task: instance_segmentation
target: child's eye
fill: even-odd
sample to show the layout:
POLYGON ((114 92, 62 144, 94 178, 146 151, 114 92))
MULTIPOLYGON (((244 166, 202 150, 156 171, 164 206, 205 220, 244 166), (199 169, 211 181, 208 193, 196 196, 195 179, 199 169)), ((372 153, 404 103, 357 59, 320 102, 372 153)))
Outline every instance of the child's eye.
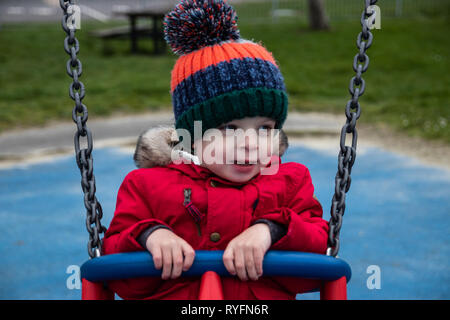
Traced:
POLYGON ((272 126, 270 125, 262 125, 258 128, 261 129, 261 128, 267 130, 271 130, 272 128, 272 126))
POLYGON ((227 124, 222 126, 219 128, 222 130, 230 129, 235 130, 237 129, 237 126, 232 124, 227 124))

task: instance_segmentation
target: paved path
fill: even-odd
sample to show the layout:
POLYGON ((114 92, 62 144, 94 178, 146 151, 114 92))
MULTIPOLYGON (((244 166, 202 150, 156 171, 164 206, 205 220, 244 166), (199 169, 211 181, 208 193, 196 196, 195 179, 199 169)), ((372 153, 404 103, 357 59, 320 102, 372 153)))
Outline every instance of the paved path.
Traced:
MULTIPOLYGON (((59 0, 0 0, 0 23, 23 22, 50 21, 59 21, 62 17, 62 11, 59 4, 59 0)), ((103 22, 113 19, 126 19, 123 17, 113 14, 118 11, 123 11, 131 9, 137 9, 154 4, 158 5, 162 3, 166 4, 170 1, 175 5, 179 0, 97 0, 93 1, 77 1, 81 9, 82 20, 95 20, 103 22)), ((243 0, 232 0, 232 5, 240 2, 243 0)), ((248 2, 251 0, 244 0, 248 2)))
MULTIPOLYGON (((62 11, 59 4, 59 0, 2 0, 0 3, 0 22, 24 22, 47 21, 59 21, 62 17, 62 11)), ((78 4, 81 8, 83 21, 92 19, 104 22, 112 18, 116 19, 120 18, 112 12, 136 8, 140 8, 152 3, 160 3, 170 1, 176 4, 176 0, 129 0, 125 1, 121 0, 96 0, 94 1, 78 1, 78 4)))
MULTIPOLYGON (((19 162, 34 162, 50 158, 58 154, 73 154, 73 136, 75 132, 75 126, 72 121, 54 123, 41 128, 36 128, 23 130, 19 129, 0 134, 0 168, 9 167, 19 162)), ((425 141, 419 138, 412 138, 396 133, 389 129, 359 124, 357 126, 359 134, 358 149, 369 147, 378 147, 402 155, 416 159, 424 164, 450 170, 450 146, 441 143, 425 141)), ((104 119, 89 119, 88 125, 93 133, 94 141, 94 148, 110 146, 129 145, 134 146, 140 133, 153 126, 161 124, 174 124, 173 112, 161 111, 163 112, 116 116, 104 119)), ((345 116, 319 113, 302 113, 290 111, 284 127, 289 137, 290 144, 297 141, 330 150, 334 153, 338 152, 340 130, 345 121, 345 116)))
MULTIPOLYGON (((0 135, 0 162, 6 163, 10 160, 25 160, 31 157, 38 157, 60 153, 68 153, 73 152, 73 138, 76 128, 74 122, 66 122, 52 125, 41 128, 36 128, 24 130, 14 130, 0 135)), ((161 124, 172 125, 174 121, 173 113, 165 112, 141 114, 133 116, 117 116, 106 119, 88 121, 88 126, 92 131, 94 139, 94 147, 130 144, 134 144, 139 134, 151 127, 161 124)), ((334 116, 314 113, 303 114, 292 112, 286 121, 284 130, 288 132, 319 133, 338 134, 343 119, 338 119, 334 116)))

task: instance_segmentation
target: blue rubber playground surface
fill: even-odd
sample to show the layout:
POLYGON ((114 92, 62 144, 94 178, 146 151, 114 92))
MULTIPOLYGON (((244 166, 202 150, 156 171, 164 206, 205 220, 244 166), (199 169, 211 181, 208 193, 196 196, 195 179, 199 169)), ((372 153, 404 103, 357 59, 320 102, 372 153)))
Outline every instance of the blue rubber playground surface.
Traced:
MULTIPOLYGON (((347 196, 347 204, 341 236, 341 248, 339 256, 352 266, 352 277, 348 287, 348 299, 450 299, 450 293, 450 171, 429 167, 405 157, 376 148, 369 148, 358 155, 352 174, 353 179, 351 188, 347 196)), ((88 257, 86 247, 88 237, 85 227, 85 211, 80 183, 80 175, 73 156, 63 156, 48 162, 0 170, 0 284, 0 299, 80 299, 81 293, 74 276, 77 269, 88 257)), ((102 205, 104 213, 103 224, 108 226, 114 211, 117 191, 125 175, 135 168, 131 154, 117 148, 106 148, 94 150, 94 172, 97 183, 97 196, 102 205)), ((296 161, 309 167, 316 190, 316 194, 324 208, 324 218, 329 220, 329 211, 337 165, 337 154, 304 147, 291 145, 283 157, 282 162, 296 161)), ((301 299, 318 299, 318 292, 297 297, 301 299)))

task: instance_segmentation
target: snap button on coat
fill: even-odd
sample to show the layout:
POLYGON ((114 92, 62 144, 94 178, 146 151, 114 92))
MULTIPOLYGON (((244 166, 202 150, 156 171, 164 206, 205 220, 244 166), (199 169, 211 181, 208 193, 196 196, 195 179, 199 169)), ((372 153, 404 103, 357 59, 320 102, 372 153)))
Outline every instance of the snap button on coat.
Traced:
POLYGON ((214 242, 218 242, 221 238, 220 234, 218 232, 214 232, 210 234, 210 240, 214 242))

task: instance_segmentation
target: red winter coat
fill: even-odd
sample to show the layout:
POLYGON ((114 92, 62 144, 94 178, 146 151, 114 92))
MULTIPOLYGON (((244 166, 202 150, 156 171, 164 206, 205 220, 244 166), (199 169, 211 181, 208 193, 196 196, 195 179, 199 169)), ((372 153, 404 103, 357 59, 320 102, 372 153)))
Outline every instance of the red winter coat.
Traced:
MULTIPOLYGON (((169 227, 179 236, 188 242, 194 250, 224 250, 229 242, 250 226, 252 222, 258 219, 266 219, 274 221, 287 227, 287 234, 272 245, 271 249, 325 253, 327 245, 328 225, 322 218, 322 207, 313 195, 314 190, 308 169, 303 165, 292 162, 280 164, 279 169, 275 175, 258 175, 245 184, 234 183, 219 177, 206 168, 193 164, 182 163, 176 164, 172 162, 166 165, 134 170, 127 175, 120 187, 118 193, 115 213, 104 239, 103 254, 109 254, 144 250, 137 240, 141 232, 154 225, 163 224, 169 227), (191 201, 204 215, 200 223, 201 236, 194 221, 184 206, 184 188, 191 188, 191 201), (209 237, 213 233, 219 233, 220 240, 215 239, 209 237), (252 207, 258 198, 256 209, 252 207)), ((258 281, 241 281, 236 277, 227 277, 222 279, 222 283, 225 299, 294 299, 297 293, 306 292, 318 286, 317 281, 282 277, 266 277, 262 276, 258 281)), ((109 283, 112 290, 125 299, 198 299, 200 278, 180 278, 176 279, 146 278, 118 280, 109 283)))

